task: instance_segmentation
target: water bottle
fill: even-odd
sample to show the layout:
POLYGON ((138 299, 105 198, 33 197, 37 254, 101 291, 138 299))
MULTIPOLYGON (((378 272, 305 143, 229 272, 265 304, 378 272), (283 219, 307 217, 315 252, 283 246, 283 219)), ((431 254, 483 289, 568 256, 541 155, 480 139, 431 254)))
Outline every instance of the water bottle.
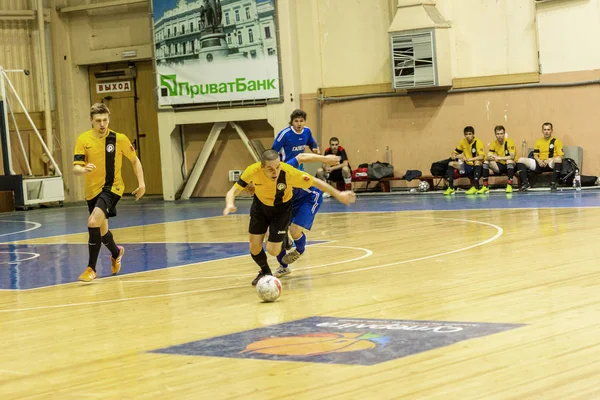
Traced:
POLYGON ((581 181, 580 174, 578 169, 575 170, 575 175, 573 181, 573 186, 577 192, 581 190, 581 181))
POLYGON ((465 172, 465 164, 463 160, 461 159, 458 160, 459 170, 459 172, 462 176, 465 172))

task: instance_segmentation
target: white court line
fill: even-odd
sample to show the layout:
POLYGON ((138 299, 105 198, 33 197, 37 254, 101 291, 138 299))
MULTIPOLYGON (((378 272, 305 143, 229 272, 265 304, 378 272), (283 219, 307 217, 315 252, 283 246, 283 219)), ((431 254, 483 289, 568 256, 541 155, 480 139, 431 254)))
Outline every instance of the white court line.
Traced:
MULTIPOLYGON (((124 274, 122 275, 101 277, 96 280, 100 281, 104 281, 112 279, 120 279, 134 275, 143 274, 157 271, 174 269, 198 265, 207 263, 233 259, 244 257, 248 257, 247 253, 242 255, 215 259, 191 263, 153 270, 141 271, 124 274)), ((23 292, 69 285, 76 285, 80 286, 82 282, 75 281, 69 282, 26 289, 0 289, 0 292, 23 292)), ((332 240, 321 243, 310 244, 306 246, 318 246, 327 243, 333 243, 337 241, 332 240)), ((174 243, 164 242, 145 242, 150 243, 186 244, 186 242, 178 242, 174 243)), ((199 242, 202 243, 224 243, 222 242, 199 242)), ((134 244, 138 244, 142 245, 145 243, 131 243, 134 244)), ((241 243, 240 241, 235 243, 241 243)))
POLYGON ((0 234, 0 237, 10 235, 22 233, 37 229, 42 226, 40 223, 28 221, 7 220, 1 220, 0 218, 0 223, 7 222, 13 222, 29 224, 33 224, 34 226, 28 229, 12 232, 0 234))
MULTIPOLYGON (((189 278, 172 278, 168 279, 146 280, 120 280, 124 283, 136 283, 159 282, 181 281, 185 281, 209 279, 221 279, 235 277, 246 277, 255 275, 255 272, 250 274, 235 274, 216 276, 195 277, 189 278)), ((330 246, 322 244, 320 247, 349 249, 365 251, 365 254, 359 257, 352 258, 348 260, 341 261, 309 267, 299 268, 294 268, 294 271, 315 269, 340 264, 352 262, 371 256, 374 253, 368 249, 358 247, 342 246, 330 246)), ((246 255, 236 257, 248 257, 246 255)))
MULTIPOLYGON (((158 225, 164 225, 184 222, 191 221, 196 221, 215 218, 224 217, 221 215, 215 215, 217 216, 200 217, 198 218, 184 219, 172 221, 166 221, 147 224, 127 226, 116 228, 112 228, 111 231, 117 231, 121 229, 136 228, 158 225)), ((2 244, 30 244, 28 243, 21 243, 26 241, 48 239, 60 237, 64 238, 65 236, 85 234, 89 232, 82 231, 78 232, 65 233, 48 236, 44 236, 35 238, 31 238, 23 239, 2 244)), ((37 224, 41 226, 41 224, 35 222, 25 221, 11 221, 14 222, 23 222, 37 224)), ((15 233, 20 233, 28 231, 37 228, 34 228, 23 231, 17 232, 15 233)), ((37 244, 46 244, 44 243, 34 243, 37 244)), ((4 220, 0 220, 1 223, 4 220)), ((56 244, 54 243, 48 243, 51 244, 56 244)))
POLYGON ((85 306, 103 304, 122 302, 134 300, 149 299, 154 298, 169 297, 188 294, 206 293, 233 289, 248 288, 247 284, 243 285, 218 288, 203 289, 181 292, 170 293, 155 295, 141 296, 128 298, 124 298, 108 300, 104 300, 88 302, 75 303, 46 306, 33 307, 8 310, 0 310, 0 313, 4 313, 39 310, 63 308, 81 306, 85 306))
MULTIPOLYGON (((177 296, 187 294, 207 293, 232 289, 247 288, 247 285, 242 285, 219 288, 194 290, 190 291, 169 293, 157 295, 141 296, 126 298, 88 302, 54 305, 15 309, 10 309, 0 310, 0 313, 5 313, 26 311, 84 306, 112 303, 137 300, 177 296)), ((375 269, 384 268, 389 266, 409 263, 464 251, 487 244, 501 236, 503 232, 502 228, 494 224, 483 222, 464 219, 450 218, 412 217, 406 217, 408 218, 429 219, 433 220, 440 219, 451 221, 474 223, 489 226, 494 228, 498 231, 493 237, 478 243, 458 249, 415 259, 399 261, 394 263, 384 264, 352 270, 334 273, 327 273, 322 275, 330 275, 359 272, 370 269, 375 269)), ((311 278, 298 278, 301 279, 313 279, 311 278)), ((211 260, 206 262, 217 261, 218 260, 211 260)), ((196 264, 187 264, 191 266, 196 264)), ((142 271, 145 273, 150 271, 142 271)))
POLYGON ((0 262, 0 265, 5 264, 17 264, 26 261, 32 260, 39 257, 41 255, 38 253, 29 252, 13 251, 0 251, 0 254, 26 254, 33 255, 33 256, 28 258, 15 260, 15 261, 0 262))
POLYGON ((6 373, 18 375, 27 375, 29 374, 21 372, 9 370, 0 370, 0 373, 6 373))

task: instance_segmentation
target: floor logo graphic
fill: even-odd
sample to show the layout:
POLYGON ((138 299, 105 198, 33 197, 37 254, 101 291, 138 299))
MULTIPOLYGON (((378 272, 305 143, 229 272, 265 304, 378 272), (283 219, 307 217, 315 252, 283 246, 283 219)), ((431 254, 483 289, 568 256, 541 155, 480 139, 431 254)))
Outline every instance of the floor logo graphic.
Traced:
POLYGON ((373 365, 446 346, 467 340, 502 332, 524 326, 520 324, 508 324, 432 321, 359 319, 351 318, 313 317, 304 319, 233 334, 196 341, 154 351, 160 353, 184 355, 310 362, 336 364, 373 365))
POLYGON ((292 336, 268 338, 250 343, 246 347, 241 353, 254 353, 289 356, 312 356, 335 353, 349 352, 374 349, 379 346, 384 347, 390 338, 375 334, 321 332, 323 333, 305 334, 292 336))

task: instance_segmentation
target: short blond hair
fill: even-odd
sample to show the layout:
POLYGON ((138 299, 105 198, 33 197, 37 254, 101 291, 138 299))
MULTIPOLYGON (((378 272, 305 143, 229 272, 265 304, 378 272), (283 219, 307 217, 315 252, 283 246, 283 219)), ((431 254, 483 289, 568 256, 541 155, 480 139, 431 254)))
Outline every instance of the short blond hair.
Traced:
POLYGON ((103 103, 96 103, 91 106, 90 113, 90 118, 93 119, 94 114, 106 114, 110 115, 110 112, 108 107, 103 103))

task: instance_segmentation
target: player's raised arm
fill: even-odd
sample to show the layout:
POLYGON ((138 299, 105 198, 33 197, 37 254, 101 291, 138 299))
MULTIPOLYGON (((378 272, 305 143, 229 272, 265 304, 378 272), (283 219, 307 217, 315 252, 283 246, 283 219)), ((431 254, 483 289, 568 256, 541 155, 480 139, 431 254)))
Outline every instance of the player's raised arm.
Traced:
POLYGON ((235 205, 235 197, 240 194, 243 190, 243 188, 236 183, 232 187, 227 193, 226 196, 226 205, 223 211, 223 215, 227 215, 231 213, 233 213, 237 211, 237 207, 235 205))

